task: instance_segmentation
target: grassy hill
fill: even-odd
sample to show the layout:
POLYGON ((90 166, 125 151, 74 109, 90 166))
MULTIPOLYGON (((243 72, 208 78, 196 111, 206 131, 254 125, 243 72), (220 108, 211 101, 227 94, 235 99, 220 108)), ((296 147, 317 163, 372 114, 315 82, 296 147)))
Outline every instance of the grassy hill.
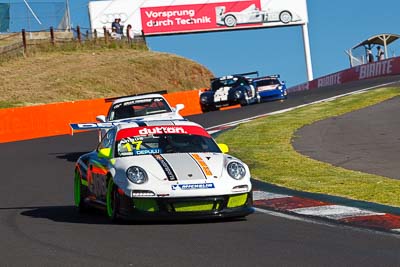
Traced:
POLYGON ((209 79, 213 76, 211 72, 203 66, 190 60, 172 54, 153 52, 146 49, 118 48, 113 49, 105 48, 101 49, 85 49, 70 51, 55 51, 39 52, 27 57, 17 57, 0 63, 0 108, 47 103, 118 96, 147 92, 165 90, 171 92, 203 88, 209 86, 209 79))

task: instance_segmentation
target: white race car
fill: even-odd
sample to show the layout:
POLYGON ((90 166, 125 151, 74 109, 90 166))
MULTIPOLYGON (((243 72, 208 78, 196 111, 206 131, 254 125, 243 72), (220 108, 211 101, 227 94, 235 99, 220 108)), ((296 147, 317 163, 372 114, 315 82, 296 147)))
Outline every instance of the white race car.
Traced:
POLYGON ((228 151, 228 147, 223 144, 217 145, 213 139, 204 128, 195 123, 187 121, 144 121, 137 123, 120 124, 110 129, 103 138, 96 150, 80 157, 76 163, 74 186, 75 204, 82 212, 90 206, 99 206, 105 208, 110 219, 115 220, 120 217, 137 220, 144 219, 162 219, 243 217, 253 212, 252 203, 252 185, 250 181, 250 172, 248 166, 237 158, 224 153, 228 151))
MULTIPOLYGON (((133 119, 136 121, 143 119, 150 120, 156 119, 157 120, 178 120, 183 118, 178 112, 184 108, 184 104, 178 104, 175 108, 171 107, 164 97, 160 94, 145 94, 136 96, 118 98, 114 100, 108 112, 108 116, 100 115, 96 117, 97 122, 103 123, 110 122, 128 122, 133 119)), ((99 141, 106 132, 106 130, 104 129, 99 132, 99 141)))
POLYGON ((173 109, 161 94, 147 94, 141 95, 128 97, 118 98, 113 102, 110 108, 107 116, 103 115, 96 116, 97 122, 122 122, 127 119, 129 120, 133 118, 137 120, 141 118, 146 118, 146 120, 155 119, 168 119, 172 120, 177 119, 183 119, 181 115, 179 115, 179 111, 184 108, 184 104, 179 104, 173 109))

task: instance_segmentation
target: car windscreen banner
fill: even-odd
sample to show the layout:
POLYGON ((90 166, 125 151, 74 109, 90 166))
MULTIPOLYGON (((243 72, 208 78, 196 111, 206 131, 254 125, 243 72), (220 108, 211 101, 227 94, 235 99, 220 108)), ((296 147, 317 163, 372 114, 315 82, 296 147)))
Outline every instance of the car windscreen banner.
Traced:
POLYGON ((206 130, 200 127, 194 126, 150 126, 146 127, 134 127, 130 128, 122 129, 118 132, 116 140, 118 141, 124 138, 131 137, 140 136, 159 135, 168 134, 166 135, 173 134, 196 135, 210 137, 210 136, 206 130))
POLYGON ((153 0, 142 1, 134 0, 116 0, 112 1, 93 1, 89 2, 89 11, 92 30, 96 29, 101 34, 103 27, 111 31, 114 19, 121 19, 120 23, 122 27, 126 29, 131 24, 133 33, 140 33, 142 32, 146 35, 155 35, 198 32, 203 32, 252 28, 287 26, 306 24, 308 19, 306 0, 245 0, 239 1, 217 0, 177 0, 173 1, 153 0))

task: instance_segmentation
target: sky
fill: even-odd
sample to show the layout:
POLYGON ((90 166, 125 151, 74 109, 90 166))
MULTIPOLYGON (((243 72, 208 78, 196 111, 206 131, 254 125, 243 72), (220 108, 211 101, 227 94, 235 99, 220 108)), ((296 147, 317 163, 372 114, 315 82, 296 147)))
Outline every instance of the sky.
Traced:
MULTIPOLYGON (((215 76, 219 76, 252 71, 259 71, 261 75, 279 74, 289 87, 305 82, 307 78, 301 25, 291 27, 285 27, 225 32, 221 32, 152 37, 147 38, 148 45, 151 50, 172 53, 191 59, 203 65, 212 71, 215 76)), ((307 0, 309 22, 308 26, 311 50, 311 54, 314 78, 316 78, 349 68, 349 60, 344 51, 373 35, 381 33, 391 33, 400 34, 400 26, 398 16, 400 5, 400 0, 382 0, 378 1, 362 0, 307 0)), ((74 26, 79 25, 84 28, 89 28, 88 10, 87 8, 88 0, 70 0, 71 19, 74 26)), ((400 39, 391 45, 394 53, 400 56, 400 39)))

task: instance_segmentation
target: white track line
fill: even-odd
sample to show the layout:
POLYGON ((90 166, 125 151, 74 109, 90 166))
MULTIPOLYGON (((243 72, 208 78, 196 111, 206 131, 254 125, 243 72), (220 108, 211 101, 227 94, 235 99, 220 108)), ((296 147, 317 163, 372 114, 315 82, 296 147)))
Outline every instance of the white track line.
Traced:
POLYGON ((275 199, 284 198, 293 197, 289 195, 279 194, 263 191, 253 191, 253 200, 268 200, 275 199))
POLYGON ((329 205, 325 206, 321 206, 305 208, 300 208, 289 210, 298 214, 305 215, 323 217, 331 219, 338 220, 350 217, 370 216, 373 215, 385 215, 385 213, 378 213, 371 211, 357 208, 338 205, 329 205))

